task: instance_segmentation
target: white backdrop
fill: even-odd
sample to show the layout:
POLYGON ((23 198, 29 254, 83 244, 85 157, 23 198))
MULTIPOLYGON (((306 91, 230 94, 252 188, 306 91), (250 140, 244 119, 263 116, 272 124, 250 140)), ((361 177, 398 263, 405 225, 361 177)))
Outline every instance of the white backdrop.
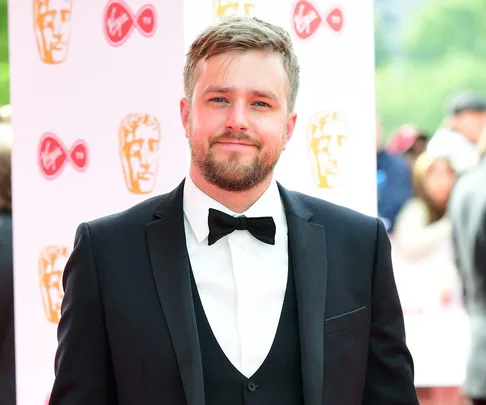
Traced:
POLYGON ((277 178, 287 187, 336 202, 372 215, 376 214, 375 126, 372 0, 315 1, 263 0, 246 1, 188 0, 183 1, 113 0, 84 1, 64 0, 17 0, 9 2, 11 85, 11 99, 14 111, 13 190, 15 288, 17 383, 19 405, 42 404, 53 385, 56 330, 62 296, 61 276, 64 264, 71 251, 75 229, 80 222, 122 210, 142 200, 174 188, 186 173, 188 152, 179 117, 179 99, 183 95, 182 74, 185 53, 189 44, 202 29, 226 15, 247 13, 283 26, 290 32, 301 64, 301 89, 297 101, 298 123, 293 139, 277 167, 277 178))

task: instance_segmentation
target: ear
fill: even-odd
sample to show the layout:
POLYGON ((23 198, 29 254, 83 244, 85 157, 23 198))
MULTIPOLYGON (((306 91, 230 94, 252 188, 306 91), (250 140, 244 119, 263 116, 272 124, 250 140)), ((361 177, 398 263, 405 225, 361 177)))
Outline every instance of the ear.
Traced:
POLYGON ((184 128, 185 130, 188 124, 190 107, 189 102, 186 98, 182 98, 180 102, 180 112, 182 124, 184 128))
POLYGON ((295 127, 297 118, 297 114, 295 113, 291 113, 288 118, 286 126, 286 133, 284 137, 283 151, 284 150, 285 150, 287 146, 287 145, 291 138, 293 134, 295 127))

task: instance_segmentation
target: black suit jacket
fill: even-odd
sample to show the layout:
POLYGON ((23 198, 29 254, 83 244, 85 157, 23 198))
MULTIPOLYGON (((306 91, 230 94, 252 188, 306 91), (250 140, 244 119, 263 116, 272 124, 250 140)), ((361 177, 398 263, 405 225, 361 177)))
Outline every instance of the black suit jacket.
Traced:
POLYGON ((13 286, 12 218, 10 211, 0 209, 0 403, 3 405, 15 405, 15 364, 14 341, 14 309, 13 286))
MULTIPOLYGON (((171 193, 148 200, 124 212, 81 225, 77 230, 75 246, 64 272, 65 295, 58 332, 59 343, 55 366, 56 376, 50 405, 99 405, 103 404, 138 405, 204 405, 204 390, 201 357, 190 283, 190 270, 183 223, 183 183, 171 193)), ((301 346, 303 388, 306 405, 418 405, 413 382, 413 363, 405 342, 402 312, 394 280, 390 256, 390 246, 383 224, 375 219, 306 195, 288 191, 279 186, 287 217, 290 249, 295 276, 301 346)))

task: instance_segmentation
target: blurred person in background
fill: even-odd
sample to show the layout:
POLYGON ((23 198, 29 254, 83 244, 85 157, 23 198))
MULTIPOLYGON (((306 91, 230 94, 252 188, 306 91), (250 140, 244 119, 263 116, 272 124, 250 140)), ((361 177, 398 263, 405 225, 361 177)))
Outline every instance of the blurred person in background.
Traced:
POLYGON ((435 157, 425 152, 417 158, 412 172, 415 196, 406 203, 397 217, 394 236, 394 245, 401 263, 405 265, 408 271, 415 271, 420 281, 411 293, 411 302, 422 309, 434 307, 438 308, 450 301, 454 293, 454 288, 458 285, 453 253, 452 240, 452 226, 446 214, 446 209, 451 191, 456 181, 456 173, 450 161, 444 157, 435 157))
POLYGON ((381 124, 377 118, 376 127, 377 157, 377 178, 378 200, 378 215, 385 225, 388 232, 392 234, 394 227, 395 219, 403 205, 411 196, 412 190, 410 170, 406 162, 402 157, 390 154, 383 146, 382 139, 382 129, 381 124))
POLYGON ((473 92, 461 92, 451 98, 446 107, 447 116, 441 126, 430 140, 427 146, 427 151, 435 156, 448 156, 457 173, 460 174, 472 168, 477 164, 478 158, 476 145, 483 129, 486 124, 486 99, 483 97, 473 92))
POLYGON ((465 395, 470 398, 473 405, 486 405, 486 129, 484 129, 478 144, 478 154, 480 158, 478 166, 461 177, 453 191, 448 208, 448 212, 452 222, 453 236, 457 267, 461 278, 464 294, 464 303, 470 319, 471 339, 466 378, 463 388, 465 395))
POLYGON ((10 157, 12 137, 9 108, 0 108, 0 115, 0 404, 5 405, 15 405, 15 363, 14 340, 13 281, 12 234, 11 197, 11 170, 10 157))
POLYGON ((414 163, 418 156, 424 152, 426 148, 428 138, 419 128, 412 124, 404 124, 397 129, 391 136, 387 146, 387 151, 392 154, 403 156, 408 162, 411 168, 414 164, 414 163))

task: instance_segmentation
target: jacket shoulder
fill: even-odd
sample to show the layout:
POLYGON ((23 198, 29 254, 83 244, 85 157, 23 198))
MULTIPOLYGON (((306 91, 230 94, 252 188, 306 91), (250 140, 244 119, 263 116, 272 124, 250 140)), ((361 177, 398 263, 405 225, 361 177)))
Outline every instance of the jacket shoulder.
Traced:
POLYGON ((97 233, 100 232, 121 231, 126 232, 128 228, 144 226, 152 220, 154 219, 154 213, 157 207, 164 199, 165 195, 158 195, 160 196, 153 197, 139 203, 125 210, 88 221, 86 223, 91 232, 97 233))
POLYGON ((373 240, 376 236, 377 226, 384 226, 378 218, 357 211, 350 208, 327 201, 322 199, 297 192, 291 192, 305 204, 313 214, 311 221, 324 226, 328 229, 333 229, 341 233, 349 235, 358 235, 362 236, 364 234, 373 235, 373 240))

